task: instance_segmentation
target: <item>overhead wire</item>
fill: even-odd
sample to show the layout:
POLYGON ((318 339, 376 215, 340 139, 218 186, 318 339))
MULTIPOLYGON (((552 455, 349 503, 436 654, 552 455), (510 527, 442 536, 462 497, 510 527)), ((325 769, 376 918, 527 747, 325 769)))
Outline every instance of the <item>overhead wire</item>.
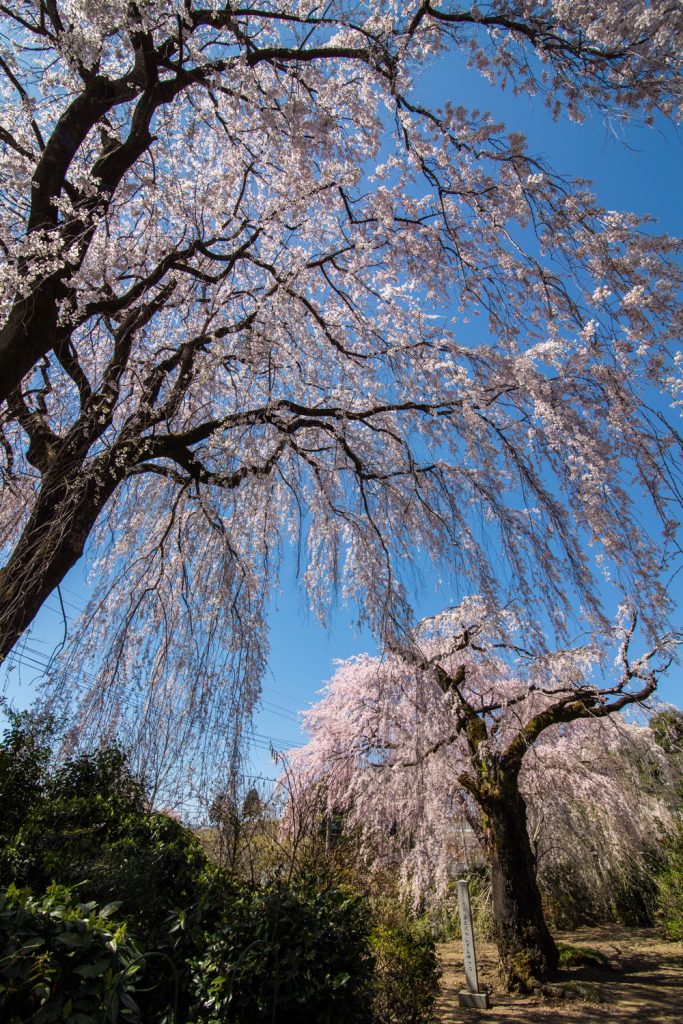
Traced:
MULTIPOLYGON (((291 711, 279 704, 266 698, 260 699, 259 705, 268 707, 269 710, 273 709, 273 713, 280 712, 282 716, 287 716, 295 721, 299 721, 298 714, 300 707, 300 702, 289 694, 275 687, 264 685, 261 688, 261 693, 273 694, 292 703, 298 711, 296 712, 291 711)), ((62 617, 62 610, 46 601, 44 607, 48 610, 62 617)), ((70 606, 80 613, 85 610, 85 606, 81 607, 63 599, 63 603, 70 606)), ((47 645, 52 642, 40 639, 32 635, 30 638, 32 642, 47 645)), ((84 674, 94 679, 94 673, 84 672, 84 674)), ((67 620, 74 621, 74 617, 67 616, 67 620)))
MULTIPOLYGON (((11 669, 14 664, 44 673, 50 666, 50 660, 45 658, 43 651, 37 651, 25 640, 20 642, 22 651, 13 650, 7 660, 7 668, 11 669)), ((278 749, 282 751, 298 747, 303 744, 290 740, 254 731, 250 736, 251 742, 263 749, 278 749)), ((136 700, 133 695, 129 694, 119 698, 122 704, 131 710, 142 712, 144 708, 144 701, 136 700)), ((295 718, 286 712, 268 710, 269 714, 288 721, 295 718)), ((88 684, 71 679, 72 685, 79 690, 85 690, 88 684)), ((82 672, 94 681, 96 677, 92 672, 82 672)))

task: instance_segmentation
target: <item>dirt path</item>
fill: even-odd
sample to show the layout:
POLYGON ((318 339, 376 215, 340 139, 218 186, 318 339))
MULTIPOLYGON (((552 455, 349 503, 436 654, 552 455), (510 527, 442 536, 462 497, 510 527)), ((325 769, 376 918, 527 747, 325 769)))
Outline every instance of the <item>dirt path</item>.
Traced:
POLYGON ((577 968, 563 973, 554 991, 566 991, 565 986, 583 991, 583 998, 578 999, 510 996, 501 992, 497 970, 497 954, 494 945, 480 943, 477 952, 480 969, 480 984, 488 984, 492 990, 492 1007, 489 1011, 458 1008, 457 994, 464 986, 461 944, 457 942, 442 945, 439 949, 444 972, 438 1019, 441 1024, 456 1024, 479 1021, 483 1024, 506 1024, 517 1021, 521 1024, 554 1021, 570 1021, 575 1024, 647 1022, 651 1024, 683 1024, 683 945, 663 942, 654 930, 611 927, 583 929, 558 934, 558 941, 599 950, 607 956, 613 969, 577 968))

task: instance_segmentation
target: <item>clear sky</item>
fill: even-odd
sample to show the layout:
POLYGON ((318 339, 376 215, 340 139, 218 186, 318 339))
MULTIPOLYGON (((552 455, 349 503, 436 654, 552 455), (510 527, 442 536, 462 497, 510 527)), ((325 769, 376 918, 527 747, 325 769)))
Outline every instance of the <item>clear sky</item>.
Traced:
MULTIPOLYGON (((467 107, 490 111, 509 128, 527 134, 532 152, 543 157, 554 169, 567 175, 592 179, 599 200, 607 207, 651 214, 658 219, 660 229, 674 235, 683 235, 683 137, 671 124, 623 129, 598 119, 578 126, 563 120, 555 124, 539 98, 518 97, 488 86, 482 79, 446 58, 421 75, 418 85, 422 101, 436 107, 447 99, 467 107)), ((333 670, 333 660, 374 649, 372 637, 356 629, 354 610, 340 608, 325 631, 308 608, 291 572, 271 602, 271 656, 263 693, 263 704, 256 718, 256 737, 251 752, 252 772, 269 778, 277 774, 267 747, 271 740, 280 750, 301 742, 296 712, 310 703, 333 670)), ((0 672, 0 690, 4 684, 9 697, 20 707, 29 704, 35 683, 63 636, 63 624, 58 595, 54 594, 29 635, 20 644, 14 657, 0 672)), ((75 569, 62 591, 67 621, 85 605, 85 592, 82 569, 75 569)), ((431 592, 428 587, 418 602, 418 612, 432 612, 452 601, 450 594, 431 592)), ((683 696, 674 673, 662 686, 661 694, 665 699, 683 706, 683 696)), ((673 590, 680 605, 683 594, 683 572, 673 590)))

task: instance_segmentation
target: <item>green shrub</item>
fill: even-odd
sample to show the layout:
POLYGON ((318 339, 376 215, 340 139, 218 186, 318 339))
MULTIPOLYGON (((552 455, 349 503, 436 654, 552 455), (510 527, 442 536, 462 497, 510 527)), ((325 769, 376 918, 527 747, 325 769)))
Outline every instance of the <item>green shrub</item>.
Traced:
POLYGON ((50 720, 37 718, 26 712, 17 713, 3 706, 0 701, 0 707, 10 722, 0 744, 0 883, 10 881, 6 859, 7 848, 33 807, 42 799, 49 760, 51 755, 50 743, 53 726, 50 720))
POLYGON ((583 874, 580 863, 565 862, 542 874, 539 879, 546 919, 551 928, 561 930, 607 922, 614 922, 628 926, 652 926, 655 916, 656 890, 655 877, 661 862, 660 850, 653 845, 638 862, 628 861, 605 869, 599 890, 591 873, 583 874))
POLYGON ((609 917, 609 910, 604 901, 598 904, 584 881, 578 866, 569 861, 543 873, 538 880, 543 902, 544 915, 551 928, 561 930, 573 929, 583 924, 592 924, 609 917))
POLYGON ((11 887, 0 912, 5 923, 0 1018, 13 1024, 30 1020, 36 1024, 143 1021, 147 1024, 300 1024, 385 1024, 414 1024, 429 1020, 437 982, 433 943, 394 923, 379 930, 372 939, 381 963, 375 980, 369 903, 334 878, 341 870, 336 860, 328 872, 299 868, 296 884, 247 885, 210 864, 193 833, 169 817, 149 812, 143 784, 132 775, 121 750, 109 749, 73 758, 54 767, 45 729, 28 716, 18 716, 0 746, 0 783, 6 798, 0 811, 0 860, 5 880, 49 895, 37 897, 11 887), (109 910, 98 911, 96 906, 115 902, 118 928, 109 923, 109 910), (132 1001, 133 981, 144 964, 145 983, 132 1001), (79 903, 55 885, 77 887, 79 903))
POLYGON ((6 869, 13 883, 41 893, 52 883, 79 887, 80 898, 100 903, 119 902, 119 917, 127 922, 147 945, 158 941, 170 912, 192 903, 207 863, 199 843, 190 830, 165 815, 147 812, 143 787, 128 770, 123 753, 114 748, 68 760, 45 780, 42 793, 31 805, 5 853, 6 869))
POLYGON ((97 909, 94 903, 76 903, 68 890, 53 886, 44 897, 37 899, 27 892, 12 886, 0 893, 0 1019, 7 1024, 54 1024, 110 1024, 142 1021, 135 997, 135 985, 144 964, 137 948, 127 936, 125 925, 116 925, 109 918, 115 907, 97 909))
POLYGON ((655 924, 657 893, 656 876, 661 866, 661 854, 659 850, 651 849, 645 854, 640 863, 623 872, 621 876, 611 879, 608 888, 612 894, 610 919, 629 927, 647 927, 655 924))
POLYGON ((664 863, 657 877, 657 916, 667 938, 673 941, 683 941, 683 822, 679 821, 674 830, 666 836, 663 842, 664 863))
POLYGON ((369 919, 364 904, 357 895, 338 889, 296 891, 277 884, 267 887, 244 887, 228 901, 222 925, 207 937, 205 946, 190 964, 192 973, 190 987, 194 1003, 189 1019, 200 1024, 252 1024, 265 1021, 276 1024, 360 1024, 371 1021, 372 959, 369 949, 369 919))
POLYGON ((141 1005, 145 1021, 161 1019, 159 1015, 173 1003, 169 996, 189 974, 182 955, 193 956, 195 949, 177 951, 179 962, 172 962, 168 920, 171 913, 208 902, 212 906, 206 924, 218 920, 218 898, 210 889, 208 862, 194 833, 168 816, 149 812, 143 784, 130 772, 123 752, 113 747, 73 758, 50 768, 45 730, 40 730, 33 717, 16 715, 0 747, 0 782, 22 797, 15 804, 9 799, 0 802, 0 863, 3 880, 42 894, 53 884, 78 888, 79 899, 102 905, 117 902, 117 915, 150 953, 141 1005))
POLYGON ((439 989, 440 972, 437 960, 434 940, 426 934, 418 934, 414 927, 392 924, 375 927, 371 937, 371 946, 375 961, 374 1012, 377 1024, 426 1024, 434 1020, 434 1008, 439 989))

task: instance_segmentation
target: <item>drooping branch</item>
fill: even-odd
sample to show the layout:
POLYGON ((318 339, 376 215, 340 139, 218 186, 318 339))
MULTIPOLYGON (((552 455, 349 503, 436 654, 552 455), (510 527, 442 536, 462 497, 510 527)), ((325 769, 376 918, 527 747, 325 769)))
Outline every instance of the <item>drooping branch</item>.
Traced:
MULTIPOLYGON (((677 386, 672 339, 679 321, 677 243, 651 234, 645 220, 606 211, 587 189, 547 167, 518 135, 456 102, 436 112, 414 98, 414 71, 444 47, 494 80, 504 77, 577 113, 617 102, 621 109, 670 111, 680 84, 665 56, 679 50, 680 27, 664 0, 595 12, 493 2, 482 12, 407 1, 388 15, 383 7, 300 9, 143 2, 130 6, 51 2, 0 6, 13 54, 0 54, 2 174, 0 392, 8 387, 1 420, 2 553, 29 622, 39 597, 92 538, 101 584, 77 641, 83 672, 106 673, 94 649, 98 632, 117 637, 122 679, 152 678, 159 694, 192 671, 219 680, 228 661, 251 694, 264 661, 265 611, 289 538, 296 544, 311 604, 323 610, 338 587, 383 637, 404 632, 412 622, 406 586, 416 547, 458 588, 463 581, 500 601, 511 592, 531 617, 564 631, 575 594, 594 624, 603 615, 595 554, 641 599, 652 631, 666 618, 660 538, 643 530, 642 497, 652 505, 673 548, 680 494, 679 433, 652 414, 651 394, 677 386), (464 334, 457 321, 482 315, 464 334)), ((475 695, 458 659, 483 655, 479 636, 461 651, 453 644, 429 669, 462 743, 475 753, 507 737, 502 718, 523 705, 518 692, 475 695)), ((537 682, 533 712, 564 696, 537 682)))

